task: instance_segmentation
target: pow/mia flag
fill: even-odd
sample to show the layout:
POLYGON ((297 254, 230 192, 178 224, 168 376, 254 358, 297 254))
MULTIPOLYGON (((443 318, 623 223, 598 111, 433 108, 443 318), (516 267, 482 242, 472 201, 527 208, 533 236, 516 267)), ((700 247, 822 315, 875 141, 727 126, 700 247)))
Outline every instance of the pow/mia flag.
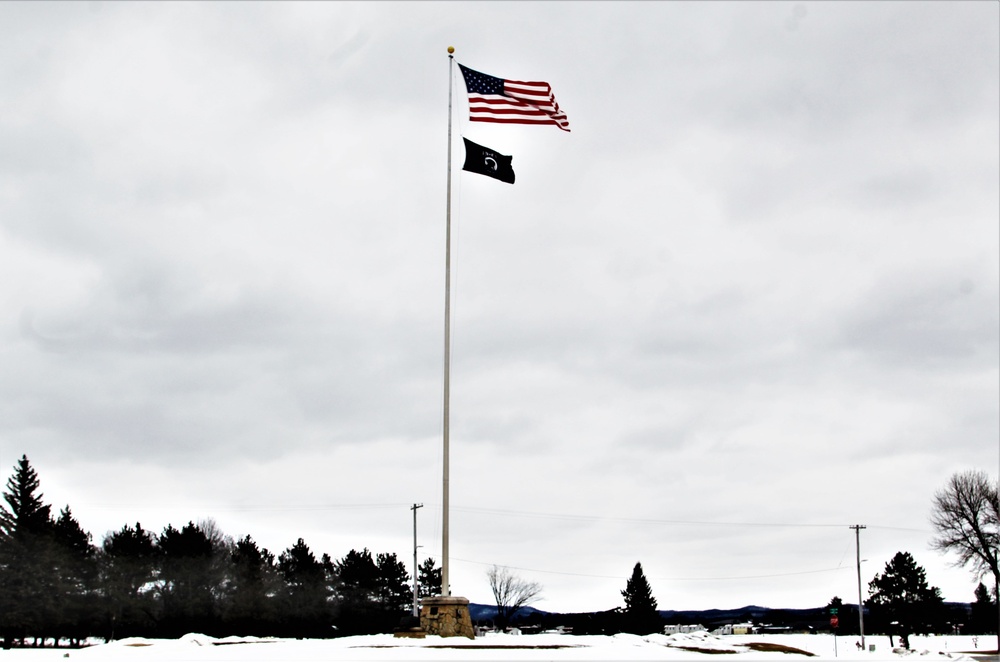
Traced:
POLYGON ((502 155, 489 148, 477 144, 463 137, 466 153, 466 157, 463 170, 487 176, 508 183, 513 184, 515 180, 515 174, 511 166, 512 156, 502 155))

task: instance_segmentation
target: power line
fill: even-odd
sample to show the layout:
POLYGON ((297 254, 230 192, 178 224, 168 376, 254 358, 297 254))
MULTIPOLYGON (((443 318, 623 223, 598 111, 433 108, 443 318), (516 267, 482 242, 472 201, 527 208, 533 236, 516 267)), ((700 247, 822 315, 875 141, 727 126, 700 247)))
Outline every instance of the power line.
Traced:
MULTIPOLYGON (((641 524, 674 525, 792 528, 841 528, 849 525, 838 523, 759 522, 749 521, 721 521, 645 518, 506 510, 468 506, 462 507, 452 506, 450 510, 478 514, 537 519, 550 519, 587 522, 617 522, 641 524)), ((126 504, 82 504, 81 507, 97 509, 116 509, 126 505, 133 507, 164 510, 181 508, 227 512, 298 512, 408 508, 411 504, 403 502, 393 503, 326 504, 290 504, 286 505, 266 504, 175 504, 165 505, 157 504, 141 505, 132 503, 126 504)), ((927 529, 880 525, 867 525, 871 529, 901 531, 928 534, 933 532, 927 529)), ((439 509, 441 504, 427 504, 439 509)))
MULTIPOLYGON (((572 521, 606 521, 647 524, 682 525, 771 527, 788 528, 841 528, 848 525, 840 523, 816 523, 721 521, 668 519, 615 517, 616 516, 584 515, 534 512, 471 507, 453 507, 452 510, 515 517, 522 517, 546 519, 560 519, 572 521)), ((870 528, 905 531, 924 533, 930 533, 930 530, 888 526, 869 525, 870 528)))
POLYGON ((130 504, 83 504, 82 507, 98 510, 118 509, 126 505, 134 508, 163 510, 172 509, 190 509, 229 512, 286 512, 309 511, 358 510, 379 509, 393 509, 411 505, 404 503, 355 504, 309 504, 289 505, 237 504, 187 504, 183 503, 166 505, 160 504, 130 504))
MULTIPOLYGON (((713 581, 770 578, 841 571, 849 568, 838 567, 830 568, 771 574, 715 577, 655 577, 649 578, 656 581, 713 581)), ((528 568, 483 562, 451 557, 454 560, 485 566, 495 566, 526 572, 605 579, 621 579, 622 575, 600 575, 528 568)))

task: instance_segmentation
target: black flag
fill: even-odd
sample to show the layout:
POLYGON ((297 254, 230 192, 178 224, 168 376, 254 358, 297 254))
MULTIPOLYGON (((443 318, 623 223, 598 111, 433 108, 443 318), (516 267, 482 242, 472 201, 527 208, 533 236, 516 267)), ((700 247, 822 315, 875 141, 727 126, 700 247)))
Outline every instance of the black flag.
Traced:
POLYGON ((463 170, 484 175, 505 182, 513 184, 515 180, 515 174, 511 166, 512 156, 505 156, 491 149, 477 144, 463 137, 466 151, 466 157, 463 170))

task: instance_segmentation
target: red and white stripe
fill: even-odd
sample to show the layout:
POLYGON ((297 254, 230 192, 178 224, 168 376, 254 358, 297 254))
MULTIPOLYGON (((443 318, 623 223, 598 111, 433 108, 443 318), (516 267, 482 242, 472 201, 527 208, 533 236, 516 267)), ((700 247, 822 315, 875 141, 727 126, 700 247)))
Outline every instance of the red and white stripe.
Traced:
POLYGON ((545 82, 512 81, 504 79, 505 95, 489 95, 474 93, 469 93, 470 121, 525 124, 553 124, 566 131, 570 131, 568 119, 565 113, 561 111, 552 93, 551 86, 545 82))

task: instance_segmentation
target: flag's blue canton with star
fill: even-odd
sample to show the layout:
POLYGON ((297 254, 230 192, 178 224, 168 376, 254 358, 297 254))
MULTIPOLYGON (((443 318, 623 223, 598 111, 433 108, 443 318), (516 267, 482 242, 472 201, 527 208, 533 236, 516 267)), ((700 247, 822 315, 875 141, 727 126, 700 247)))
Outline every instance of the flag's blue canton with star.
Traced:
POLYGON ((465 79, 468 93, 472 93, 493 95, 504 95, 504 80, 500 78, 481 73, 470 69, 463 65, 459 64, 465 79))

